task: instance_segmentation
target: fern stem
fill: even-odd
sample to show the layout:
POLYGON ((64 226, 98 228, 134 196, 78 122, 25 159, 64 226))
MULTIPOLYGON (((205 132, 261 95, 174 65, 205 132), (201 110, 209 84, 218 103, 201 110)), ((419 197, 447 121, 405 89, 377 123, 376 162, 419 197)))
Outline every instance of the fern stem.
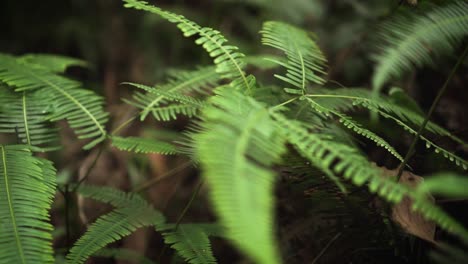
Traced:
POLYGON ((90 166, 87 170, 84 177, 78 181, 78 182, 73 189, 72 192, 75 192, 79 187, 89 176, 91 172, 97 163, 98 160, 103 152, 104 148, 105 148, 104 145, 101 145, 95 158, 90 166))
POLYGON ((203 183, 203 179, 198 185, 195 190, 192 194, 190 199, 181 213, 178 218, 176 222, 174 230, 177 231, 178 228, 181 222, 185 216, 189 208, 190 208, 199 192, 200 192, 202 186, 204 182, 203 183))
POLYGON ((292 102, 298 99, 300 97, 297 97, 293 98, 289 100, 277 105, 270 108, 270 109, 274 110, 273 109, 279 108, 292 102))
POLYGON ((314 259, 311 264, 315 264, 328 249, 342 234, 341 232, 339 233, 337 233, 327 244, 314 259))
POLYGON ((149 188, 155 184, 165 179, 170 176, 171 176, 180 171, 186 168, 193 163, 190 161, 170 170, 167 172, 156 178, 154 178, 144 183, 139 186, 134 188, 132 191, 138 193, 143 191, 149 188))
POLYGON ((419 128, 406 154, 404 159, 401 163, 398 169, 398 172, 396 176, 398 182, 402 174, 405 166, 409 160, 412 156, 419 138, 426 126, 428 122, 442 96, 456 72, 463 62, 468 55, 468 44, 464 50, 462 54, 455 65, 452 69, 450 73, 442 87, 439 91, 430 108, 422 124, 419 128))

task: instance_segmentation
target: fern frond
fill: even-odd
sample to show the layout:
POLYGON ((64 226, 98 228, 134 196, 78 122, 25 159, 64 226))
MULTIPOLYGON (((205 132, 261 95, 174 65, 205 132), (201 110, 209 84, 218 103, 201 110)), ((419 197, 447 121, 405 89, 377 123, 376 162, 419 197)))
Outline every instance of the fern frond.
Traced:
POLYGON ((48 151, 58 149, 58 138, 57 129, 52 128, 47 119, 49 112, 50 102, 48 98, 39 92, 25 92, 15 93, 7 87, 0 87, 0 133, 5 133, 16 134, 23 144, 29 145, 38 151, 48 151))
POLYGON ((77 82, 36 67, 21 63, 14 57, 0 54, 0 81, 5 83, 10 86, 15 87, 16 92, 26 91, 27 92, 40 90, 48 96, 53 103, 51 116, 48 118, 52 121, 66 119, 80 139, 90 139, 93 140, 83 147, 88 150, 106 138, 105 124, 108 119, 108 114, 102 109, 103 99, 92 91, 80 88, 81 84, 77 82))
POLYGON ((408 14, 397 17, 383 26, 382 38, 384 43, 380 48, 383 53, 376 55, 377 66, 372 81, 373 89, 378 92, 385 83, 391 79, 400 77, 415 66, 420 67, 426 64, 433 63, 433 59, 434 55, 439 56, 449 54, 455 50, 458 45, 468 33, 468 3, 465 1, 453 1, 444 6, 438 6, 424 15, 411 15, 411 18, 407 19, 408 14))
MULTIPOLYGON (((127 100, 127 103, 136 107, 141 110, 140 117, 141 121, 145 120, 148 114, 152 113, 157 120, 169 120, 173 113, 178 114, 183 112, 181 111, 177 112, 166 109, 161 111, 161 104, 166 102, 164 94, 152 93, 151 90, 159 90, 165 92, 181 94, 186 94, 194 91, 196 92, 200 92, 207 87, 214 87, 220 79, 220 75, 216 72, 214 67, 201 67, 193 71, 176 71, 170 72, 170 79, 166 84, 150 88, 148 92, 144 93, 136 92, 133 95, 133 101, 127 100)), ((187 116, 189 112, 193 114, 193 106, 191 110, 186 110, 187 116)))
MULTIPOLYGON (((188 263, 195 264, 204 264, 217 263, 215 258, 213 255, 209 238, 210 233, 213 233, 212 229, 220 229, 217 225, 209 224, 180 224, 175 231, 173 227, 168 231, 162 233, 166 244, 171 244, 171 248, 175 249, 179 255, 183 257, 188 263)), ((215 232, 219 232, 218 230, 213 231, 215 232)))
POLYGON ((156 153, 168 155, 177 153, 176 147, 166 142, 160 141, 154 139, 150 139, 134 137, 126 137, 126 138, 114 136, 110 139, 112 139, 112 145, 117 148, 121 150, 133 152, 138 153, 156 153))
POLYGON ((218 214, 222 225, 226 228, 226 235, 236 246, 252 258, 256 263, 279 263, 279 258, 275 243, 273 227, 273 186, 275 179, 275 174, 270 168, 273 163, 278 160, 284 149, 283 140, 276 132, 276 127, 270 118, 268 109, 250 97, 245 96, 233 89, 223 89, 214 91, 218 94, 210 99, 211 105, 204 108, 201 125, 201 132, 194 136, 196 154, 204 170, 203 174, 211 190, 211 199, 218 214))
POLYGON ((20 145, 12 145, 6 146, 0 145, 0 257, 0 263, 17 263, 22 264, 31 263, 54 263, 51 233, 53 229, 48 211, 51 207, 55 193, 55 170, 49 161, 33 157, 28 146, 20 145))
MULTIPOLYGON (((356 107, 362 107, 377 113, 383 117, 392 120, 410 133, 416 135, 416 129, 411 126, 417 127, 423 124, 424 117, 414 111, 390 102, 385 96, 372 96, 371 92, 361 89, 348 89, 326 90, 321 89, 320 93, 304 95, 310 97, 320 104, 332 109, 339 109, 343 111, 349 111, 356 107)), ((425 142, 427 148, 433 148, 434 152, 442 154, 446 158, 455 163, 456 165, 466 169, 468 168, 468 162, 444 149, 435 144, 422 134, 419 138, 425 142)), ((430 121, 425 128, 429 132, 439 135, 446 136, 463 145, 467 144, 443 128, 430 121)))
POLYGON ((414 191, 403 185, 398 183, 392 178, 384 177, 382 171, 370 162, 354 148, 319 136, 309 132, 303 124, 299 122, 290 120, 278 113, 273 116, 282 129, 281 130, 290 143, 306 158, 323 171, 327 171, 351 180, 355 185, 360 186, 366 183, 370 191, 376 193, 381 197, 390 202, 395 203, 400 203, 405 195, 413 199, 413 210, 419 211, 426 218, 432 220, 444 229, 464 238, 468 238, 468 231, 458 222, 424 197, 419 196, 414 191))
POLYGON ((77 190, 78 193, 84 197, 93 199, 102 202, 107 203, 113 206, 118 208, 133 207, 143 207, 147 206, 147 202, 138 194, 124 192, 120 190, 111 187, 95 186, 81 184, 77 190))
POLYGON ((118 208, 99 218, 90 226, 86 232, 75 244, 67 256, 68 263, 84 263, 89 257, 109 244, 122 238, 130 234, 138 228, 148 226, 156 226, 157 229, 163 228, 165 220, 162 214, 151 207, 141 196, 131 193, 127 193, 108 187, 86 186, 82 185, 78 188, 78 192, 83 196, 107 203, 108 203, 118 208))
POLYGON ((161 226, 165 220, 161 213, 148 206, 133 207, 125 207, 116 209, 108 214, 100 217, 88 228, 86 232, 74 245, 67 256, 67 263, 71 263, 75 264, 80 263, 85 263, 86 260, 96 252, 109 244, 129 235, 137 229, 142 227, 151 226, 161 226))
POLYGON ((129 249, 121 248, 104 248, 94 253, 93 256, 97 257, 112 258, 116 260, 120 260, 129 261, 133 263, 142 264, 155 264, 155 262, 154 262, 138 253, 138 252, 129 249))
POLYGON ((77 59, 64 56, 45 54, 26 54, 17 58, 20 63, 28 64, 32 67, 37 67, 44 70, 56 73, 63 73, 68 67, 73 66, 79 66, 83 67, 87 66, 87 62, 77 59))
POLYGON ((326 81, 319 74, 325 74, 324 67, 326 59, 317 44, 310 38, 310 34, 300 29, 288 24, 280 22, 270 21, 263 24, 262 32, 262 43, 280 50, 286 54, 287 60, 288 61, 284 62, 277 60, 272 61, 286 68, 287 72, 285 76, 277 75, 274 76, 292 85, 304 94, 309 81, 315 83, 322 84, 326 81))
POLYGON ((253 76, 247 76, 244 71, 245 63, 243 59, 245 55, 237 51, 238 49, 236 46, 228 45, 227 40, 219 31, 206 27, 202 27, 196 23, 187 19, 184 16, 175 14, 164 10, 158 7, 150 5, 146 1, 132 0, 124 0, 125 4, 124 6, 128 8, 133 8, 150 12, 158 15, 169 22, 176 24, 178 28, 182 31, 185 37, 198 36, 195 43, 202 46, 206 50, 216 66, 216 70, 223 78, 232 79, 235 84, 232 86, 238 87, 250 93, 251 93, 255 81, 253 76))
POLYGON ((421 184, 416 187, 416 192, 422 196, 429 194, 433 194, 441 195, 445 197, 460 198, 468 198, 468 191, 465 186, 468 186, 468 177, 460 175, 453 173, 445 172, 447 173, 438 173, 425 178, 425 181, 421 184))
POLYGON ((341 113, 325 107, 319 104, 309 97, 305 99, 310 102, 312 108, 320 113, 327 115, 331 114, 339 118, 339 122, 343 124, 343 126, 368 139, 374 142, 378 147, 382 147, 400 161, 403 161, 403 157, 390 145, 387 141, 368 129, 364 128, 350 117, 346 115, 341 113))

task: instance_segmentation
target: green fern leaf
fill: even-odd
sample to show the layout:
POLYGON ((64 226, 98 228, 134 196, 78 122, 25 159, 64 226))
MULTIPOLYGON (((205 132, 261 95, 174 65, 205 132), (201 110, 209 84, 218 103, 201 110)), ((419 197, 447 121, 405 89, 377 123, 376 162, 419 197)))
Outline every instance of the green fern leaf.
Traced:
POLYGON ((118 208, 113 211, 99 218, 90 226, 86 232, 74 245, 67 256, 68 263, 83 263, 91 256, 109 244, 118 240, 130 234, 138 228, 149 226, 156 226, 157 229, 163 229, 165 220, 162 214, 154 209, 140 196, 136 194, 127 193, 108 187, 86 186, 80 186, 78 189, 79 193, 86 197, 92 198, 99 201, 109 203, 118 208))
POLYGON ((176 147, 168 143, 152 139, 148 139, 135 137, 125 137, 127 138, 113 136, 112 139, 112 145, 118 149, 138 153, 152 153, 167 154, 165 155, 172 154, 176 154, 177 152, 176 147))
POLYGON ((211 189, 211 199, 220 218, 222 225, 226 227, 226 235, 234 244, 258 263, 279 263, 279 258, 275 243, 273 227, 273 185, 276 177, 270 168, 273 162, 277 161, 284 150, 283 139, 276 133, 274 123, 270 118, 268 110, 261 104, 252 99, 232 89, 216 90, 217 95, 212 98, 211 105, 204 108, 203 115, 203 120, 200 124, 202 131, 194 136, 196 152, 204 170, 203 174, 211 189))
MULTIPOLYGON (((423 123, 424 117, 413 111, 390 102, 385 96, 372 96, 370 91, 359 89, 347 89, 327 90, 323 89, 318 93, 305 95, 305 97, 310 97, 320 104, 332 109, 339 109, 342 111, 349 111, 357 107, 363 107, 377 113, 383 117, 394 121, 410 133, 416 135, 416 129, 411 126, 417 127, 423 123)), ((449 160, 453 162, 464 169, 468 169, 468 162, 444 149, 435 144, 422 134, 419 138, 425 142, 427 148, 433 148, 436 153, 439 153, 449 160)), ((430 121, 426 126, 426 130, 432 133, 449 137, 462 145, 467 145, 462 141, 443 128, 430 121)))
POLYGON ((325 57, 316 43, 310 38, 310 34, 300 29, 285 23, 272 21, 263 23, 262 34, 262 43, 275 48, 281 50, 286 54, 287 62, 276 60, 272 61, 286 68, 287 72, 285 76, 277 75, 274 76, 299 89, 301 93, 305 93, 309 81, 315 83, 322 84, 326 81, 318 74, 325 74, 323 69, 326 61, 325 57))
POLYGON ((186 94, 190 92, 203 92, 203 88, 215 86, 220 78, 214 67, 201 67, 193 71, 174 71, 170 72, 170 80, 166 84, 152 88, 147 87, 143 89, 148 91, 145 93, 135 92, 133 95, 133 101, 126 100, 127 103, 141 109, 140 118, 143 122, 150 113, 158 120, 162 120, 167 121, 175 117, 172 115, 185 113, 190 117, 195 114, 195 107, 183 106, 179 106, 179 108, 172 109, 165 107, 161 107, 161 104, 166 103, 167 101, 165 96, 159 93, 150 91, 158 91, 167 92, 171 94, 175 93, 180 94, 186 94), (185 107, 185 110, 181 109, 185 107))
POLYGON ((129 104, 142 109, 141 116, 142 120, 151 112, 154 118, 159 121, 168 121, 177 119, 177 115, 184 115, 188 117, 192 117, 196 115, 199 109, 205 106, 203 102, 195 98, 174 91, 166 91, 144 85, 131 83, 126 83, 128 84, 146 91, 148 92, 146 94, 136 93, 134 95, 135 102, 125 101, 129 104), (160 104, 167 104, 168 102, 172 102, 172 104, 163 106, 160 104), (174 102, 179 103, 181 104, 174 104, 174 102))
POLYGON ((89 139, 93 140, 83 147, 88 150, 106 138, 105 124, 108 119, 108 115, 102 108, 103 99, 91 91, 80 88, 81 84, 50 72, 21 62, 11 56, 0 54, 0 80, 10 86, 15 87, 16 92, 40 90, 48 96, 53 103, 51 116, 48 118, 52 121, 66 119, 80 139, 89 139))
POLYGON ((238 87, 250 93, 252 92, 252 88, 255 81, 253 76, 247 76, 243 70, 246 64, 243 59, 245 55, 237 51, 239 49, 235 46, 227 45, 227 39, 218 31, 211 28, 199 26, 197 23, 189 20, 183 16, 172 13, 151 5, 144 1, 134 0, 124 0, 125 4, 124 6, 128 8, 133 8, 150 12, 158 15, 169 22, 177 24, 177 26, 183 33, 185 37, 198 36, 195 42, 197 45, 201 45, 213 59, 217 71, 223 78, 232 79, 234 84, 233 87, 238 87))
POLYGON ((376 56, 377 66, 372 81, 373 89, 378 92, 386 82, 394 78, 400 78, 403 73, 412 69, 414 65, 420 67, 426 64, 432 63, 434 55, 438 56, 449 54, 454 51, 458 45, 468 33, 468 3, 465 1, 453 1, 444 6, 438 6, 424 15, 413 15, 399 16, 383 26, 384 31, 382 37, 384 43, 381 47, 382 53, 376 56))
POLYGON ((209 224, 182 224, 177 227, 177 230, 170 229, 169 231, 163 232, 164 239, 166 244, 171 244, 171 248, 175 249, 181 257, 182 256, 188 263, 195 264, 204 264, 217 263, 211 249, 211 245, 208 236, 214 232, 219 233, 219 228, 217 225, 209 224))
POLYGON ((100 217, 90 226, 86 232, 74 245, 67 256, 68 262, 66 263, 85 263, 86 260, 96 252, 109 244, 129 235, 137 229, 142 227, 151 226, 161 226, 164 221, 164 217, 152 208, 148 206, 133 207, 135 206, 116 209, 110 213, 100 217))
POLYGON ((29 145, 38 151, 48 151, 58 149, 58 140, 57 129, 51 128, 51 124, 47 120, 50 103, 49 99, 39 92, 28 92, 14 93, 7 87, 0 87, 0 133, 16 133, 23 144, 29 145))
POLYGON ((426 177, 424 182, 417 187, 416 192, 423 196, 427 194, 427 193, 432 194, 442 195, 446 197, 461 198, 468 198, 468 191, 465 186, 468 186, 468 179, 466 176, 458 175, 454 173, 437 173, 437 174, 426 177))
POLYGON ((365 128, 364 128, 350 117, 346 115, 325 107, 319 104, 310 98, 305 99, 310 102, 312 108, 322 114, 329 115, 333 115, 339 118, 339 122, 343 124, 343 126, 349 129, 362 136, 367 138, 375 143, 376 145, 385 149, 396 158, 401 161, 403 161, 403 157, 385 140, 373 132, 365 128))
POLYGON ((117 189, 110 187, 97 186, 93 186, 81 184, 77 190, 78 193, 84 197, 93 199, 101 202, 106 203, 118 208, 131 207, 143 207, 147 206, 147 203, 140 195, 132 193, 127 193, 117 189))
POLYGON ((413 199, 413 209, 419 212, 428 219, 432 220, 444 229, 464 238, 468 238, 468 231, 458 222, 424 197, 420 196, 414 191, 401 184, 398 184, 394 179, 382 176, 382 171, 370 162, 354 148, 319 136, 309 132, 303 124, 299 122, 290 120, 277 113, 273 116, 282 129, 281 130, 293 146, 316 166, 323 171, 327 171, 351 180, 355 185, 359 186, 366 184, 371 192, 374 192, 391 203, 399 203, 405 195, 413 199))
POLYGON ((31 263, 54 263, 51 233, 54 227, 49 223, 50 219, 49 213, 55 192, 56 185, 55 180, 55 170, 49 161, 33 157, 28 146, 16 145, 5 146, 0 145, 0 259, 0 263, 16 263, 20 264, 31 263))
POLYGON ((18 62, 26 64, 32 67, 37 67, 44 70, 56 73, 63 73, 68 67, 73 66, 79 66, 83 67, 87 66, 87 63, 81 60, 73 58, 62 56, 57 55, 41 54, 28 54, 18 57, 18 62))

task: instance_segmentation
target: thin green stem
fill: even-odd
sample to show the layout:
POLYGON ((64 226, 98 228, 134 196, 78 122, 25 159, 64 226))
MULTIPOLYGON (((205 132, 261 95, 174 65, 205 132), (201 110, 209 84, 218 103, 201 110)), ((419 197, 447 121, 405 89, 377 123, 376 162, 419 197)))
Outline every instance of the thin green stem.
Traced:
POLYGON ((416 145, 420 137, 436 107, 441 98, 459 67, 460 67, 465 59, 468 55, 468 44, 464 50, 462 54, 455 65, 452 69, 450 73, 442 87, 439 91, 430 108, 422 124, 419 128, 406 154, 404 159, 401 163, 399 167, 397 175, 396 176, 398 182, 403 172, 405 166, 408 162, 412 156, 415 150, 416 145))
POLYGON ((292 102, 298 99, 300 97, 296 97, 294 98, 293 98, 289 100, 277 105, 270 108, 270 109, 274 109, 279 108, 292 102))

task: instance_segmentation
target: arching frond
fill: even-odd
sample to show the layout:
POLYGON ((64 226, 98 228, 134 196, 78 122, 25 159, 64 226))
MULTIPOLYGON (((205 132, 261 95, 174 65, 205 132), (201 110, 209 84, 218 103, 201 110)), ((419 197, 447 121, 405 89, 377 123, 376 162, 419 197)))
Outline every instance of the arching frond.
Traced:
POLYGON ((381 53, 376 56, 377 65, 372 80, 373 89, 379 91, 385 83, 392 79, 401 77, 405 72, 409 71, 415 66, 420 67, 433 62, 433 57, 452 53, 463 39, 468 33, 468 3, 465 1, 451 1, 448 5, 434 7, 432 10, 423 15, 417 14, 407 14, 398 16, 387 23, 383 25, 383 32, 381 33, 383 42, 380 47, 381 53))
POLYGON ((445 197, 458 198, 468 198, 468 192, 466 188, 468 185, 468 177, 460 175, 453 173, 445 172, 447 173, 438 173, 425 178, 425 181, 421 184, 416 187, 416 192, 422 196, 429 194, 437 195, 441 195, 445 197))
POLYGON ((273 116, 282 129, 281 130, 293 146, 316 166, 323 171, 327 171, 338 176, 341 175, 345 178, 351 180, 355 185, 360 186, 366 183, 370 191, 376 193, 381 197, 392 203, 399 203, 406 196, 413 198, 413 209, 419 212, 425 217, 432 220, 446 230, 464 238, 468 238, 468 231, 459 223, 426 198, 419 195, 412 190, 403 185, 398 183, 392 178, 384 177, 382 171, 370 162, 354 148, 319 136, 309 132, 303 124, 299 122, 290 120, 278 113, 273 116))
POLYGON ((217 263, 211 249, 211 244, 208 237, 213 233, 218 233, 220 228, 216 225, 212 224, 182 224, 177 227, 177 230, 171 227, 168 231, 162 233, 166 244, 171 244, 171 248, 175 249, 181 257, 182 256, 188 263, 195 264, 204 264, 217 263))
POLYGON ((53 228, 50 222, 49 212, 55 193, 55 170, 49 161, 33 157, 28 146, 20 145, 12 145, 6 146, 0 145, 0 257, 0 263, 16 263, 21 264, 32 263, 54 263, 51 232, 53 228))
MULTIPOLYGON (((345 89, 329 90, 321 89, 319 93, 306 95, 304 96, 312 98, 321 105, 331 109, 338 109, 341 111, 349 111, 357 107, 363 107, 375 112, 384 117, 394 121, 408 132, 415 135, 417 128, 424 122, 424 117, 410 109, 403 107, 391 102, 387 97, 381 96, 372 96, 371 92, 363 89, 345 89)), ((433 148, 434 152, 442 154, 446 158, 455 163, 456 165, 466 169, 468 168, 468 162, 444 149, 435 144, 425 136, 421 134, 420 139, 425 142, 427 148, 433 148)), ((435 134, 449 137, 462 145, 467 145, 462 141, 453 135, 448 131, 433 122, 429 122, 426 126, 426 130, 435 134)))
POLYGON ((193 92, 201 92, 208 87, 214 87, 220 79, 219 74, 215 71, 215 67, 201 67, 193 71, 174 71, 170 72, 170 79, 166 84, 150 88, 146 93, 136 92, 133 95, 133 101, 127 100, 125 101, 141 110, 140 119, 144 120, 151 112, 157 120, 162 120, 166 121, 173 117, 173 114, 180 114, 193 115, 195 108, 187 106, 185 111, 181 110, 182 106, 177 109, 170 109, 166 107, 161 107, 161 105, 167 102, 166 97, 162 94, 150 92, 159 90, 165 92, 181 94, 187 94, 193 92))
POLYGON ((154 139, 150 139, 134 137, 126 137, 126 138, 114 136, 112 139, 112 145, 118 149, 138 153, 152 153, 167 154, 165 155, 172 154, 176 154, 177 152, 176 147, 166 142, 160 141, 154 139))
POLYGON ((275 125, 269 116, 268 109, 250 97, 245 96, 232 89, 216 90, 217 95, 210 100, 211 104, 204 108, 201 125, 201 132, 194 137, 196 152, 203 169, 203 175, 210 187, 212 201, 220 219, 220 223, 226 228, 226 236, 239 248, 251 257, 256 263, 279 263, 279 258, 275 243, 273 227, 273 186, 275 179, 275 174, 270 168, 274 162, 278 160, 284 150, 283 139, 277 134, 275 125))
POLYGON ((187 19, 184 16, 175 14, 164 10, 158 7, 150 5, 146 1, 132 0, 124 0, 126 8, 134 8, 140 10, 144 10, 158 15, 169 22, 177 24, 177 26, 183 33, 185 37, 198 36, 195 42, 197 45, 201 45, 213 59, 217 72, 220 73, 223 78, 231 79, 234 83, 234 87, 238 87, 250 93, 253 87, 255 81, 253 76, 247 76, 244 71, 245 63, 243 59, 245 55, 237 51, 238 49, 236 46, 228 45, 227 40, 219 31, 206 27, 202 27, 196 23, 187 19))
POLYGON ((311 39, 310 34, 301 29, 285 23, 273 21, 268 21, 263 24, 262 32, 262 43, 283 51, 286 55, 287 61, 274 60, 274 62, 286 68, 287 72, 285 76, 277 75, 274 76, 288 83, 300 91, 300 93, 305 93, 308 82, 322 84, 326 81, 320 75, 324 74, 324 67, 326 59, 322 52, 316 43, 311 39))
POLYGON ((375 143, 376 145, 385 149, 396 158, 401 161, 403 161, 403 157, 384 139, 379 136, 373 132, 365 128, 350 117, 346 115, 331 109, 325 107, 319 104, 309 97, 305 99, 310 102, 312 108, 320 113, 327 115, 333 115, 339 118, 339 122, 343 124, 343 126, 349 129, 362 136, 367 138, 375 143))
POLYGON ((139 228, 147 226, 156 226, 157 229, 162 229, 165 221, 164 216, 158 211, 154 209, 140 196, 136 194, 127 193, 108 187, 86 186, 81 185, 77 191, 82 195, 102 202, 109 203, 118 208, 105 215, 100 217, 90 226, 86 232, 74 245, 67 256, 68 263, 83 263, 91 256, 109 244, 122 238, 130 234, 139 228))
POLYGON ((86 232, 74 245, 67 256, 67 263, 85 263, 86 260, 96 252, 109 244, 129 235, 137 229, 146 226, 161 226, 165 220, 161 213, 160 213, 149 206, 143 206, 137 207, 134 206, 130 207, 125 207, 116 209, 108 214, 100 217, 88 228, 86 232))
POLYGON ((58 140, 57 129, 54 129, 47 120, 48 114, 50 114, 50 101, 48 97, 39 92, 22 92, 16 93, 11 91, 9 87, 0 87, 0 133, 5 133, 16 134, 23 144, 29 145, 38 151, 46 151, 58 149, 58 140))
POLYGON ((39 67, 32 66, 24 63, 11 56, 0 54, 0 81, 5 83, 10 86, 15 87, 15 92, 30 92, 39 90, 48 96, 53 104, 50 109, 52 113, 49 118, 52 121, 66 119, 80 139, 90 139, 92 141, 84 146, 85 149, 89 149, 104 140, 106 136, 105 125, 108 119, 108 115, 103 109, 103 99, 90 90, 82 89, 80 83, 66 78, 39 67))
POLYGON ((27 54, 19 57, 18 56, 18 60, 22 63, 28 64, 32 67, 37 67, 44 70, 57 73, 63 73, 68 67, 73 66, 83 66, 81 67, 88 66, 86 62, 78 59, 69 57, 56 55, 46 54, 27 54))
POLYGON ((78 193, 84 197, 93 199, 102 202, 110 204, 115 207, 119 208, 132 207, 144 207, 148 205, 146 201, 141 196, 137 194, 124 192, 120 190, 111 187, 95 186, 81 184, 77 190, 78 193))

